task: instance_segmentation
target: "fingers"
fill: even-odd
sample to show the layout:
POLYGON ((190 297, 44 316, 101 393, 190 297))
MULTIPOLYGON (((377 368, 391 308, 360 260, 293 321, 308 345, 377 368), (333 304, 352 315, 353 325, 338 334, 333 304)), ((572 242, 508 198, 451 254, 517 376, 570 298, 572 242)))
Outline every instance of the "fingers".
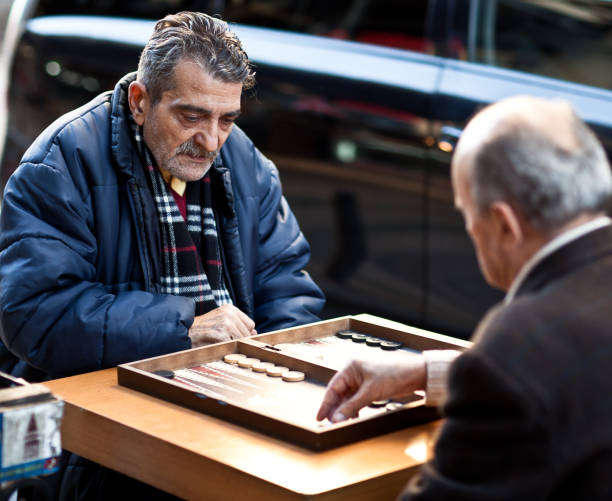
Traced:
POLYGON ((256 334, 255 325, 254 321, 236 307, 232 305, 228 304, 217 308, 195 318, 189 332, 193 347, 250 336, 256 334))
POLYGON ((375 398, 370 394, 369 389, 365 386, 361 386, 357 392, 353 396, 342 403, 333 413, 329 419, 333 422, 337 422, 345 420, 348 418, 357 417, 360 409, 370 404, 375 398))
POLYGON ((341 371, 335 374, 329 383, 321 405, 317 414, 317 419, 320 420, 327 418, 331 420, 340 405, 353 394, 358 387, 359 383, 355 376, 360 373, 358 367, 358 362, 353 361, 341 371))
POLYGON ((236 315, 237 319, 236 328, 237 326, 237 335, 233 338, 253 336, 258 333, 255 329, 255 323, 249 316, 245 314, 233 305, 228 305, 233 309, 233 313, 236 315))
POLYGON ((340 390, 344 387, 344 382, 340 379, 343 377, 341 373, 337 373, 332 379, 329 384, 320 407, 317 414, 317 420, 321 421, 326 418, 330 419, 342 401, 342 396, 344 391, 340 390))
POLYGON ((233 305, 228 304, 220 307, 219 309, 223 314, 227 316, 228 322, 227 329, 230 335, 230 339, 234 339, 246 337, 254 335, 257 333, 255 329, 255 322, 249 317, 236 307, 233 305))
POLYGON ((348 366, 349 372, 352 378, 348 380, 354 387, 351 391, 346 393, 335 408, 329 410, 327 415, 331 421, 336 422, 348 418, 357 416, 360 409, 377 400, 401 397, 412 394, 415 389, 425 389, 426 379, 426 365, 424 356, 416 355, 409 358, 403 357, 390 359, 384 362, 368 361, 355 361, 348 366))
POLYGON ((401 387, 402 383, 401 378, 398 382, 394 376, 398 369, 396 364, 385 364, 364 360, 353 360, 341 371, 334 376, 330 382, 316 417, 320 420, 327 418, 333 422, 337 422, 349 418, 358 416, 359 410, 374 401, 383 398, 390 398, 397 390, 397 386, 401 387))

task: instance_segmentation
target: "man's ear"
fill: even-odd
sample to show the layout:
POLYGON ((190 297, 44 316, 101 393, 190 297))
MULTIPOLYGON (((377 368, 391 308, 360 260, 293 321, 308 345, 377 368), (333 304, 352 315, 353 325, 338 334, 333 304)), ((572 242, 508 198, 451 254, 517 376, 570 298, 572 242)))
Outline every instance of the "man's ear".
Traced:
POLYGON ((505 202, 501 201, 497 201, 492 204, 489 209, 493 224, 499 241, 501 245, 511 252, 523 243, 526 236, 521 221, 520 216, 512 206, 505 202))
POLYGON ((139 126, 143 125, 150 103, 150 99, 145 86, 141 82, 135 81, 130 84, 128 91, 128 101, 130 109, 135 121, 139 126))

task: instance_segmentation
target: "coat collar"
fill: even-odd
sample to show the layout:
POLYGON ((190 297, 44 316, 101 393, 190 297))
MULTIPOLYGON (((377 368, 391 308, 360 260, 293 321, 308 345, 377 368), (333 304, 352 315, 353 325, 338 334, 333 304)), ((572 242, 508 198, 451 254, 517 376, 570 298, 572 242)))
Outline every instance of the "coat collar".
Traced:
POLYGON ((548 283, 568 274, 583 266, 612 254, 612 226, 608 225, 590 232, 568 243, 544 258, 529 272, 516 291, 516 296, 538 290, 548 283))
POLYGON ((142 165, 139 159, 132 141, 132 135, 130 131, 128 96, 129 85, 136 79, 136 72, 132 72, 124 76, 116 85, 111 98, 111 148, 112 154, 118 166, 119 170, 130 177, 144 180, 142 165))

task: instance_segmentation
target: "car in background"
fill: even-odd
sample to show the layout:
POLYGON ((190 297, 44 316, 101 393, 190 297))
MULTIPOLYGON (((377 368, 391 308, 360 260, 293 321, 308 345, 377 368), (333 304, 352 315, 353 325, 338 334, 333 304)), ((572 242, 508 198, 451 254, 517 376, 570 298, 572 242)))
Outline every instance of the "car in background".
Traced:
POLYGON ((82 104, 113 85, 125 73, 136 68, 139 54, 156 20, 168 12, 195 9, 223 15, 241 39, 257 73, 258 86, 245 97, 239 124, 279 169, 284 192, 313 249, 309 271, 328 297, 324 317, 366 312, 467 339, 483 313, 503 296, 483 282, 462 218, 454 208, 449 172, 453 147, 468 119, 483 106, 508 96, 522 94, 568 99, 597 134, 612 158, 612 2, 592 0, 376 0, 262 0, 122 2, 107 0, 66 2, 40 1, 27 21, 14 53, 9 93, 10 117, 1 174, 4 183, 35 136, 59 115, 82 104))

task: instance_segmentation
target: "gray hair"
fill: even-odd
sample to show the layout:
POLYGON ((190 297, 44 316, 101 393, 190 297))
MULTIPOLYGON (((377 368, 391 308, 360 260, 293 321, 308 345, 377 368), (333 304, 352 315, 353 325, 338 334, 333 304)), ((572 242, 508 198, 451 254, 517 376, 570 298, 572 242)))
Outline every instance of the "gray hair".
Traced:
POLYGON ((141 54, 138 69, 138 78, 146 87, 154 104, 160 99, 163 93, 174 85, 174 69, 180 60, 185 59, 195 62, 200 65, 214 78, 227 83, 242 83, 244 89, 250 89, 255 84, 255 74, 239 39, 229 28, 226 22, 199 12, 180 12, 164 17, 155 24, 154 31, 141 54))
POLYGON ((552 231, 583 213, 593 213, 608 209, 612 192, 612 177, 609 164, 602 146, 590 129, 574 112, 570 128, 577 146, 568 148, 556 143, 546 131, 531 127, 525 127, 525 123, 513 124, 506 133, 498 134, 479 148, 474 157, 471 187, 472 195, 479 210, 484 211, 495 201, 504 200, 517 209, 533 227, 543 231, 552 231))

